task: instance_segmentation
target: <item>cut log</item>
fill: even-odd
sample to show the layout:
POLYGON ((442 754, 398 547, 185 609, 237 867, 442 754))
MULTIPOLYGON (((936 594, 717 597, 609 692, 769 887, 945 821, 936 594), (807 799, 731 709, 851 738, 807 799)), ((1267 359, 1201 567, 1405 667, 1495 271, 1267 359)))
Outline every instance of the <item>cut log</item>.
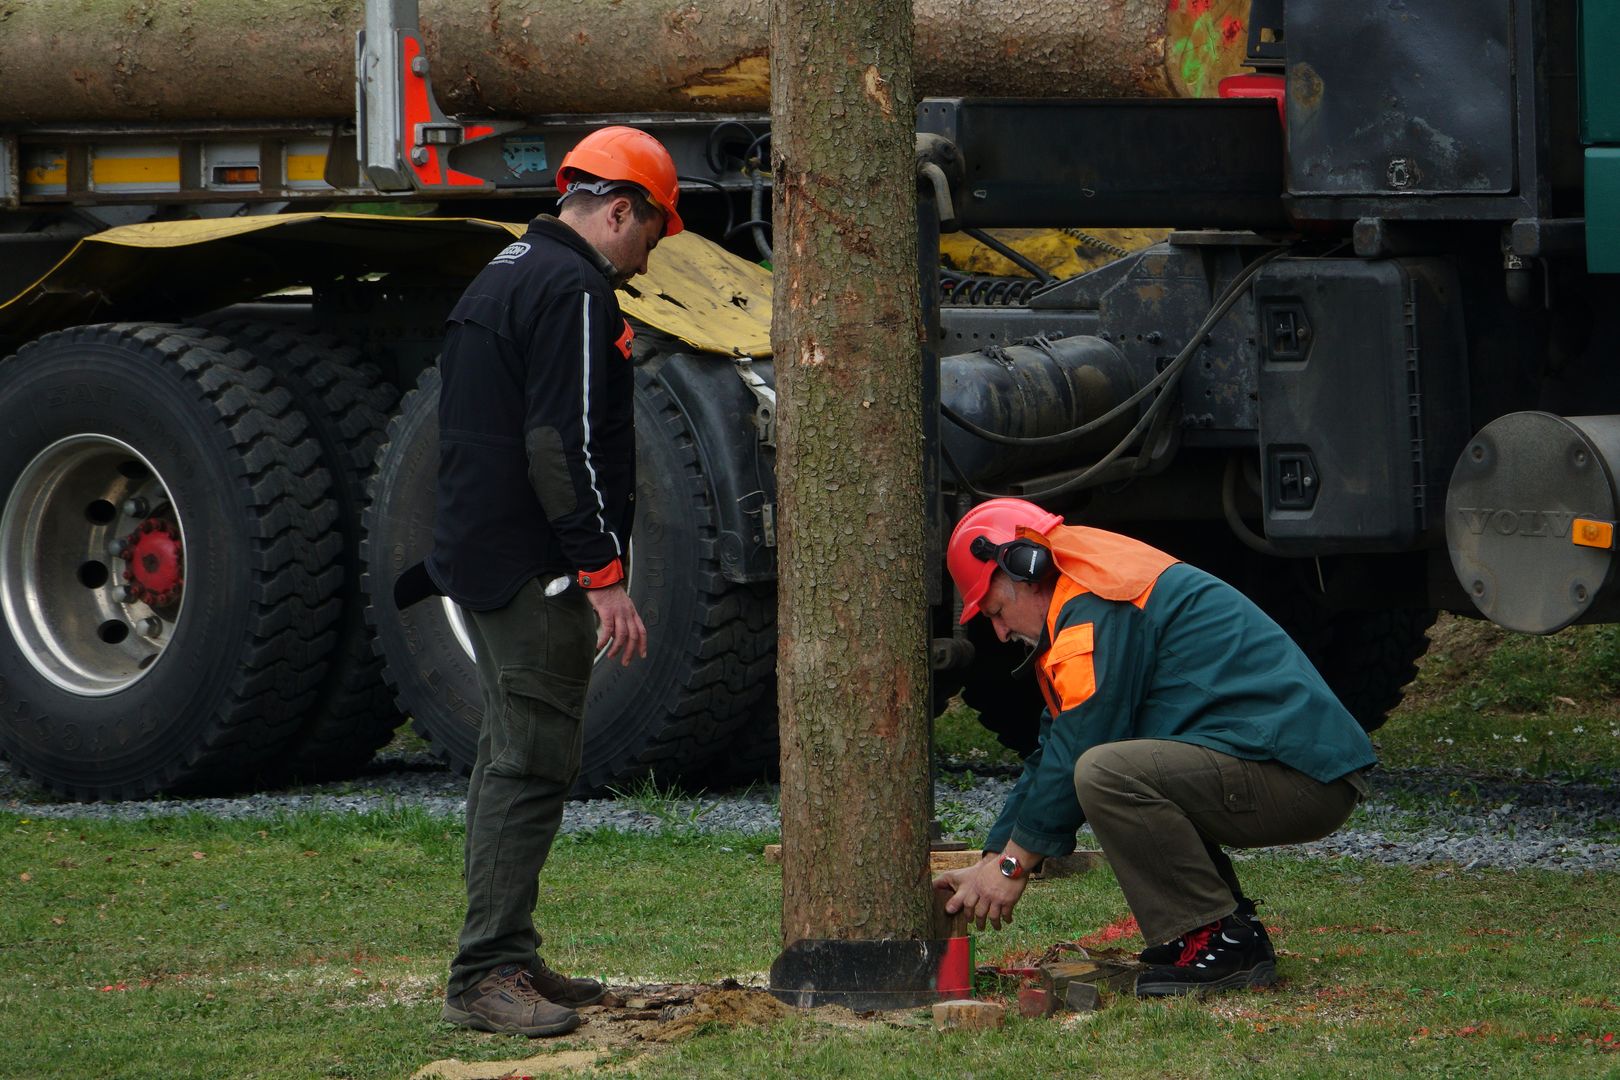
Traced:
POLYGON ((1127 961, 1110 959, 1061 962, 1042 966, 1039 970, 1038 984, 1057 1000, 1065 1000, 1071 985, 1088 984, 1107 987, 1115 991, 1129 990, 1143 966, 1127 961))
MULTIPOLYGON (((363 24, 363 0, 211 0, 10 0, 0 5, 0 123, 337 119, 354 116, 354 34, 363 24)), ((763 112, 769 110, 767 0, 616 0, 612 4, 549 3, 544 0, 420 0, 422 30, 440 103, 451 113, 513 116, 651 111, 763 112)), ((1069 97, 1210 96, 1220 76, 1238 71, 1245 47, 1247 0, 914 0, 917 94, 924 96, 975 95, 1069 97)))
MULTIPOLYGON (((1030 878, 1031 882, 1063 878, 1090 871, 1106 863, 1103 854, 1094 850, 1078 850, 1067 855, 1048 857, 1030 878)), ((973 866, 981 860, 982 854, 978 849, 962 850, 942 850, 935 846, 930 853, 930 869, 933 874, 973 866)), ((780 844, 767 844, 762 849, 762 855, 768 863, 780 865, 782 857, 780 844)))
MULTIPOLYGON (((930 853, 930 871, 936 874, 949 870, 971 866, 979 862, 982 857, 980 851, 961 851, 932 849, 930 853)), ((777 865, 782 863, 782 844, 767 844, 762 847, 762 854, 766 862, 777 865)))
POLYGON ((1089 872, 1105 864, 1106 860, 1102 852, 1098 850, 1077 850, 1066 855, 1050 857, 1044 860, 1032 875, 1031 880, 1054 880, 1089 872))

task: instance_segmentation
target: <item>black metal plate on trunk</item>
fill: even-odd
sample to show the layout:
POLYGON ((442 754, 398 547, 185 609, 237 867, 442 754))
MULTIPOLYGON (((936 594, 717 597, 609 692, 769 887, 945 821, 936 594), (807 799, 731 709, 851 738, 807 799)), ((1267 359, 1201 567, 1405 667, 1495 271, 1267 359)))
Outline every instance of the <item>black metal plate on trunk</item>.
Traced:
POLYGON ((769 977, 769 993, 788 1004, 802 1009, 839 1004, 857 1012, 912 1008, 971 994, 971 952, 968 938, 923 940, 854 940, 800 939, 787 946, 772 964, 769 977))
POLYGON ((1289 186, 1292 195, 1486 194, 1511 192, 1515 186, 1514 82, 1512 0, 1382 0, 1369 4, 1330 0, 1287 5, 1289 186))

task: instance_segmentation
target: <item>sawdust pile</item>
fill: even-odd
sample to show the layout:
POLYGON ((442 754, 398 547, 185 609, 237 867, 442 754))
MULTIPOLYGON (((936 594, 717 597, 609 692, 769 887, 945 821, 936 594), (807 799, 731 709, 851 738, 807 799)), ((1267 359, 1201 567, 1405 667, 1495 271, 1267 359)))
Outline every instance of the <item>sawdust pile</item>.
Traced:
POLYGON ((532 1077, 559 1073, 582 1072, 594 1068, 600 1056, 595 1050, 565 1050, 558 1052, 548 1052, 526 1058, 481 1062, 465 1062, 459 1059, 446 1059, 432 1062, 412 1074, 411 1080, 508 1080, 515 1077, 532 1077))
POLYGON ((659 1026, 645 1036, 648 1041, 667 1043, 690 1037, 709 1024, 731 1027, 764 1027, 792 1014, 794 1010, 765 991, 742 989, 723 989, 705 992, 697 996, 690 1011, 659 1026))

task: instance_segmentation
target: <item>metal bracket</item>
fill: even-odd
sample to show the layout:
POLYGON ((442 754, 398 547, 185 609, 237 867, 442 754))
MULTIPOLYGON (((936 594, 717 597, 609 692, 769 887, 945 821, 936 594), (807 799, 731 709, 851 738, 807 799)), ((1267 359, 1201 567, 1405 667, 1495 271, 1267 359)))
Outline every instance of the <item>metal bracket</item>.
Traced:
POLYGON ((1586 241, 1586 223, 1584 218, 1522 218, 1512 222, 1507 231, 1505 247, 1508 252, 1523 257, 1572 256, 1584 253, 1586 241))
POLYGON ((774 448, 776 444, 775 433, 776 395, 773 387, 764 380, 753 367, 752 358, 744 356, 736 362, 735 368, 744 385, 756 398, 755 421, 761 444, 774 448))
POLYGON ((917 133, 915 137, 915 157, 918 176, 932 197, 938 215, 940 231, 953 232, 958 229, 958 217, 955 205, 954 190, 962 185, 965 175, 965 167, 958 149, 955 144, 941 135, 929 133, 917 133))
POLYGON ((20 195, 20 173, 18 140, 16 134, 2 134, 0 138, 0 208, 13 209, 19 205, 20 195))
POLYGON ((474 193, 494 190, 494 180, 454 169, 448 162, 451 148, 511 131, 523 126, 515 121, 463 123, 445 114, 437 103, 429 78, 431 66, 419 31, 419 0, 367 0, 365 25, 356 38, 357 100, 357 142, 362 172, 380 192, 423 191, 474 193))
POLYGON ((762 502, 758 510, 760 516, 764 547, 774 548, 776 544, 776 529, 774 515, 774 503, 768 502, 762 502))

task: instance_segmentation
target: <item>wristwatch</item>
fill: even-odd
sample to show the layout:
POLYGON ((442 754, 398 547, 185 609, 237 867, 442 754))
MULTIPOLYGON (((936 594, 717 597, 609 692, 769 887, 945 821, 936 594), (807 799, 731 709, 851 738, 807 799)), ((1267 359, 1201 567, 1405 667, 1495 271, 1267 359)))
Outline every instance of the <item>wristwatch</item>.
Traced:
POLYGON ((999 872, 1008 879, 1019 879, 1027 874, 1028 870, 1015 855, 1004 853, 999 863, 999 872))

